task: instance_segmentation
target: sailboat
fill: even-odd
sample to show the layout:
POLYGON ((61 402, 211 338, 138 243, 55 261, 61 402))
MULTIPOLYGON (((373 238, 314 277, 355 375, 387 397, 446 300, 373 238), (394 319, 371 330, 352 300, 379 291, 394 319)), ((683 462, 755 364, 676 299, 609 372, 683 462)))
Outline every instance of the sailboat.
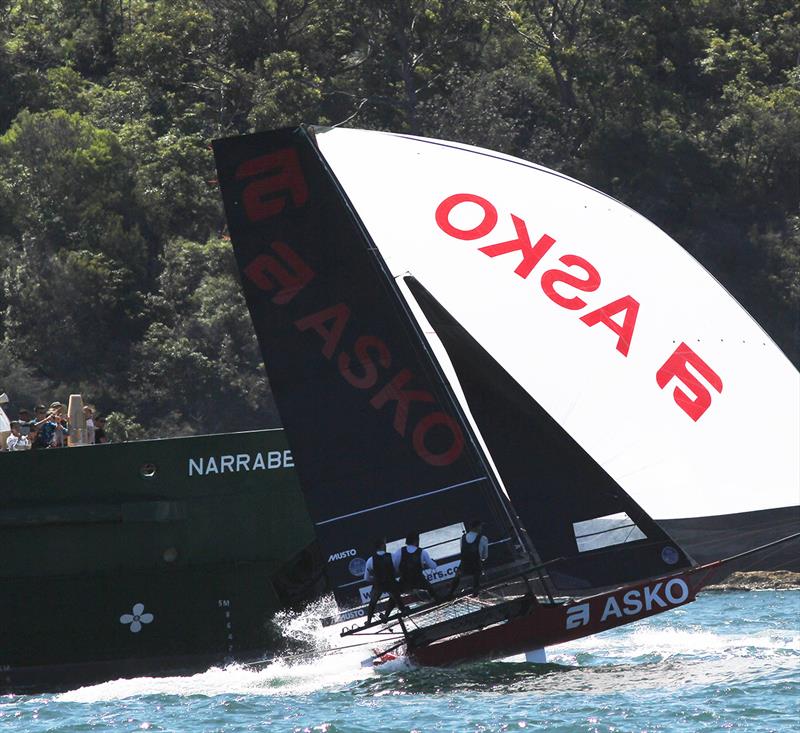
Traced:
POLYGON ((402 640, 413 659, 429 665, 501 656, 583 636, 690 603, 721 562, 697 564, 653 517, 768 511, 797 505, 800 383, 797 372, 743 310, 677 243, 630 209, 578 181, 518 159, 465 145, 387 133, 302 127, 217 140, 213 146, 228 226, 256 334, 327 566, 328 579, 344 618, 359 614, 371 591, 362 576, 376 537, 399 538, 418 530, 441 559, 437 580, 445 582, 456 572, 458 542, 468 519, 480 518, 491 541, 486 591, 478 598, 420 607, 402 640))

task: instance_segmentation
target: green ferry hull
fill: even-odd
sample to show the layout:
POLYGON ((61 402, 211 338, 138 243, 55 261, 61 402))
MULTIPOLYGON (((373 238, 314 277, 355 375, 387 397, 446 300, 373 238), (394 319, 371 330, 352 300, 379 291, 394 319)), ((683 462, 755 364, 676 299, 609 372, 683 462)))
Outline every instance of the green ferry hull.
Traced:
POLYGON ((321 559, 282 429, 16 453, 2 455, 3 497, 0 513, 2 603, 0 607, 0 691, 70 688, 96 681, 128 676, 172 674, 254 657, 278 648, 283 641, 270 620, 278 609, 301 605, 323 590, 321 559))

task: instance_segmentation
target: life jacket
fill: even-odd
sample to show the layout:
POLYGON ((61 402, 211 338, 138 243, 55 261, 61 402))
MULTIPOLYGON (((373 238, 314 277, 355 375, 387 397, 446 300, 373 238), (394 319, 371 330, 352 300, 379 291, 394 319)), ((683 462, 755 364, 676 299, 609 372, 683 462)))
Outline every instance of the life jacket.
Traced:
POLYGON ((404 546, 401 551, 401 557, 399 567, 400 579, 406 586, 424 579, 422 571, 422 558, 421 560, 422 551, 419 547, 413 553, 409 551, 407 546, 404 546))
POLYGON ((391 554, 387 553, 380 554, 376 553, 372 555, 372 572, 376 583, 383 585, 392 584, 395 579, 395 572, 391 554))
POLYGON ((483 535, 478 534, 473 542, 468 542, 466 533, 461 537, 461 571, 467 573, 479 573, 481 569, 480 544, 483 535))

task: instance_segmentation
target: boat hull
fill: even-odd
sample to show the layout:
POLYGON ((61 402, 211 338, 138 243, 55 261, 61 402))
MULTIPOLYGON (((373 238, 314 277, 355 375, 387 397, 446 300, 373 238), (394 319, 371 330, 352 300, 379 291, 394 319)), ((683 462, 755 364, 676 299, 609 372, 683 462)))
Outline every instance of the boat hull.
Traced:
POLYGON ((532 648, 546 647, 592 635, 685 605, 695 600, 696 593, 709 577, 708 573, 693 571, 620 588, 563 604, 518 606, 516 602, 508 605, 509 618, 488 627, 469 631, 470 618, 466 617, 451 624, 453 634, 428 644, 424 636, 409 635, 408 654, 415 663, 425 666, 447 666, 486 659, 498 659, 525 653, 532 648), (459 622, 464 626, 458 629, 459 622))

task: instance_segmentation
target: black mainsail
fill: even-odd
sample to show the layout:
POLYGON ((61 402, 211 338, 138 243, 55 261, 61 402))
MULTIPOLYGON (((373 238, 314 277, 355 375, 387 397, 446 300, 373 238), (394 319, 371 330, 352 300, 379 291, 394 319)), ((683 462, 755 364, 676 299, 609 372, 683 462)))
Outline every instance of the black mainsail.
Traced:
POLYGON ((304 127, 214 141, 214 150, 226 215, 245 294, 276 402, 289 439, 322 549, 329 559, 329 578, 341 605, 360 603, 357 590, 375 538, 402 539, 409 531, 430 532, 460 525, 477 516, 486 522, 486 532, 496 543, 492 553, 493 563, 503 564, 522 552, 512 516, 441 377, 381 258, 304 127))

